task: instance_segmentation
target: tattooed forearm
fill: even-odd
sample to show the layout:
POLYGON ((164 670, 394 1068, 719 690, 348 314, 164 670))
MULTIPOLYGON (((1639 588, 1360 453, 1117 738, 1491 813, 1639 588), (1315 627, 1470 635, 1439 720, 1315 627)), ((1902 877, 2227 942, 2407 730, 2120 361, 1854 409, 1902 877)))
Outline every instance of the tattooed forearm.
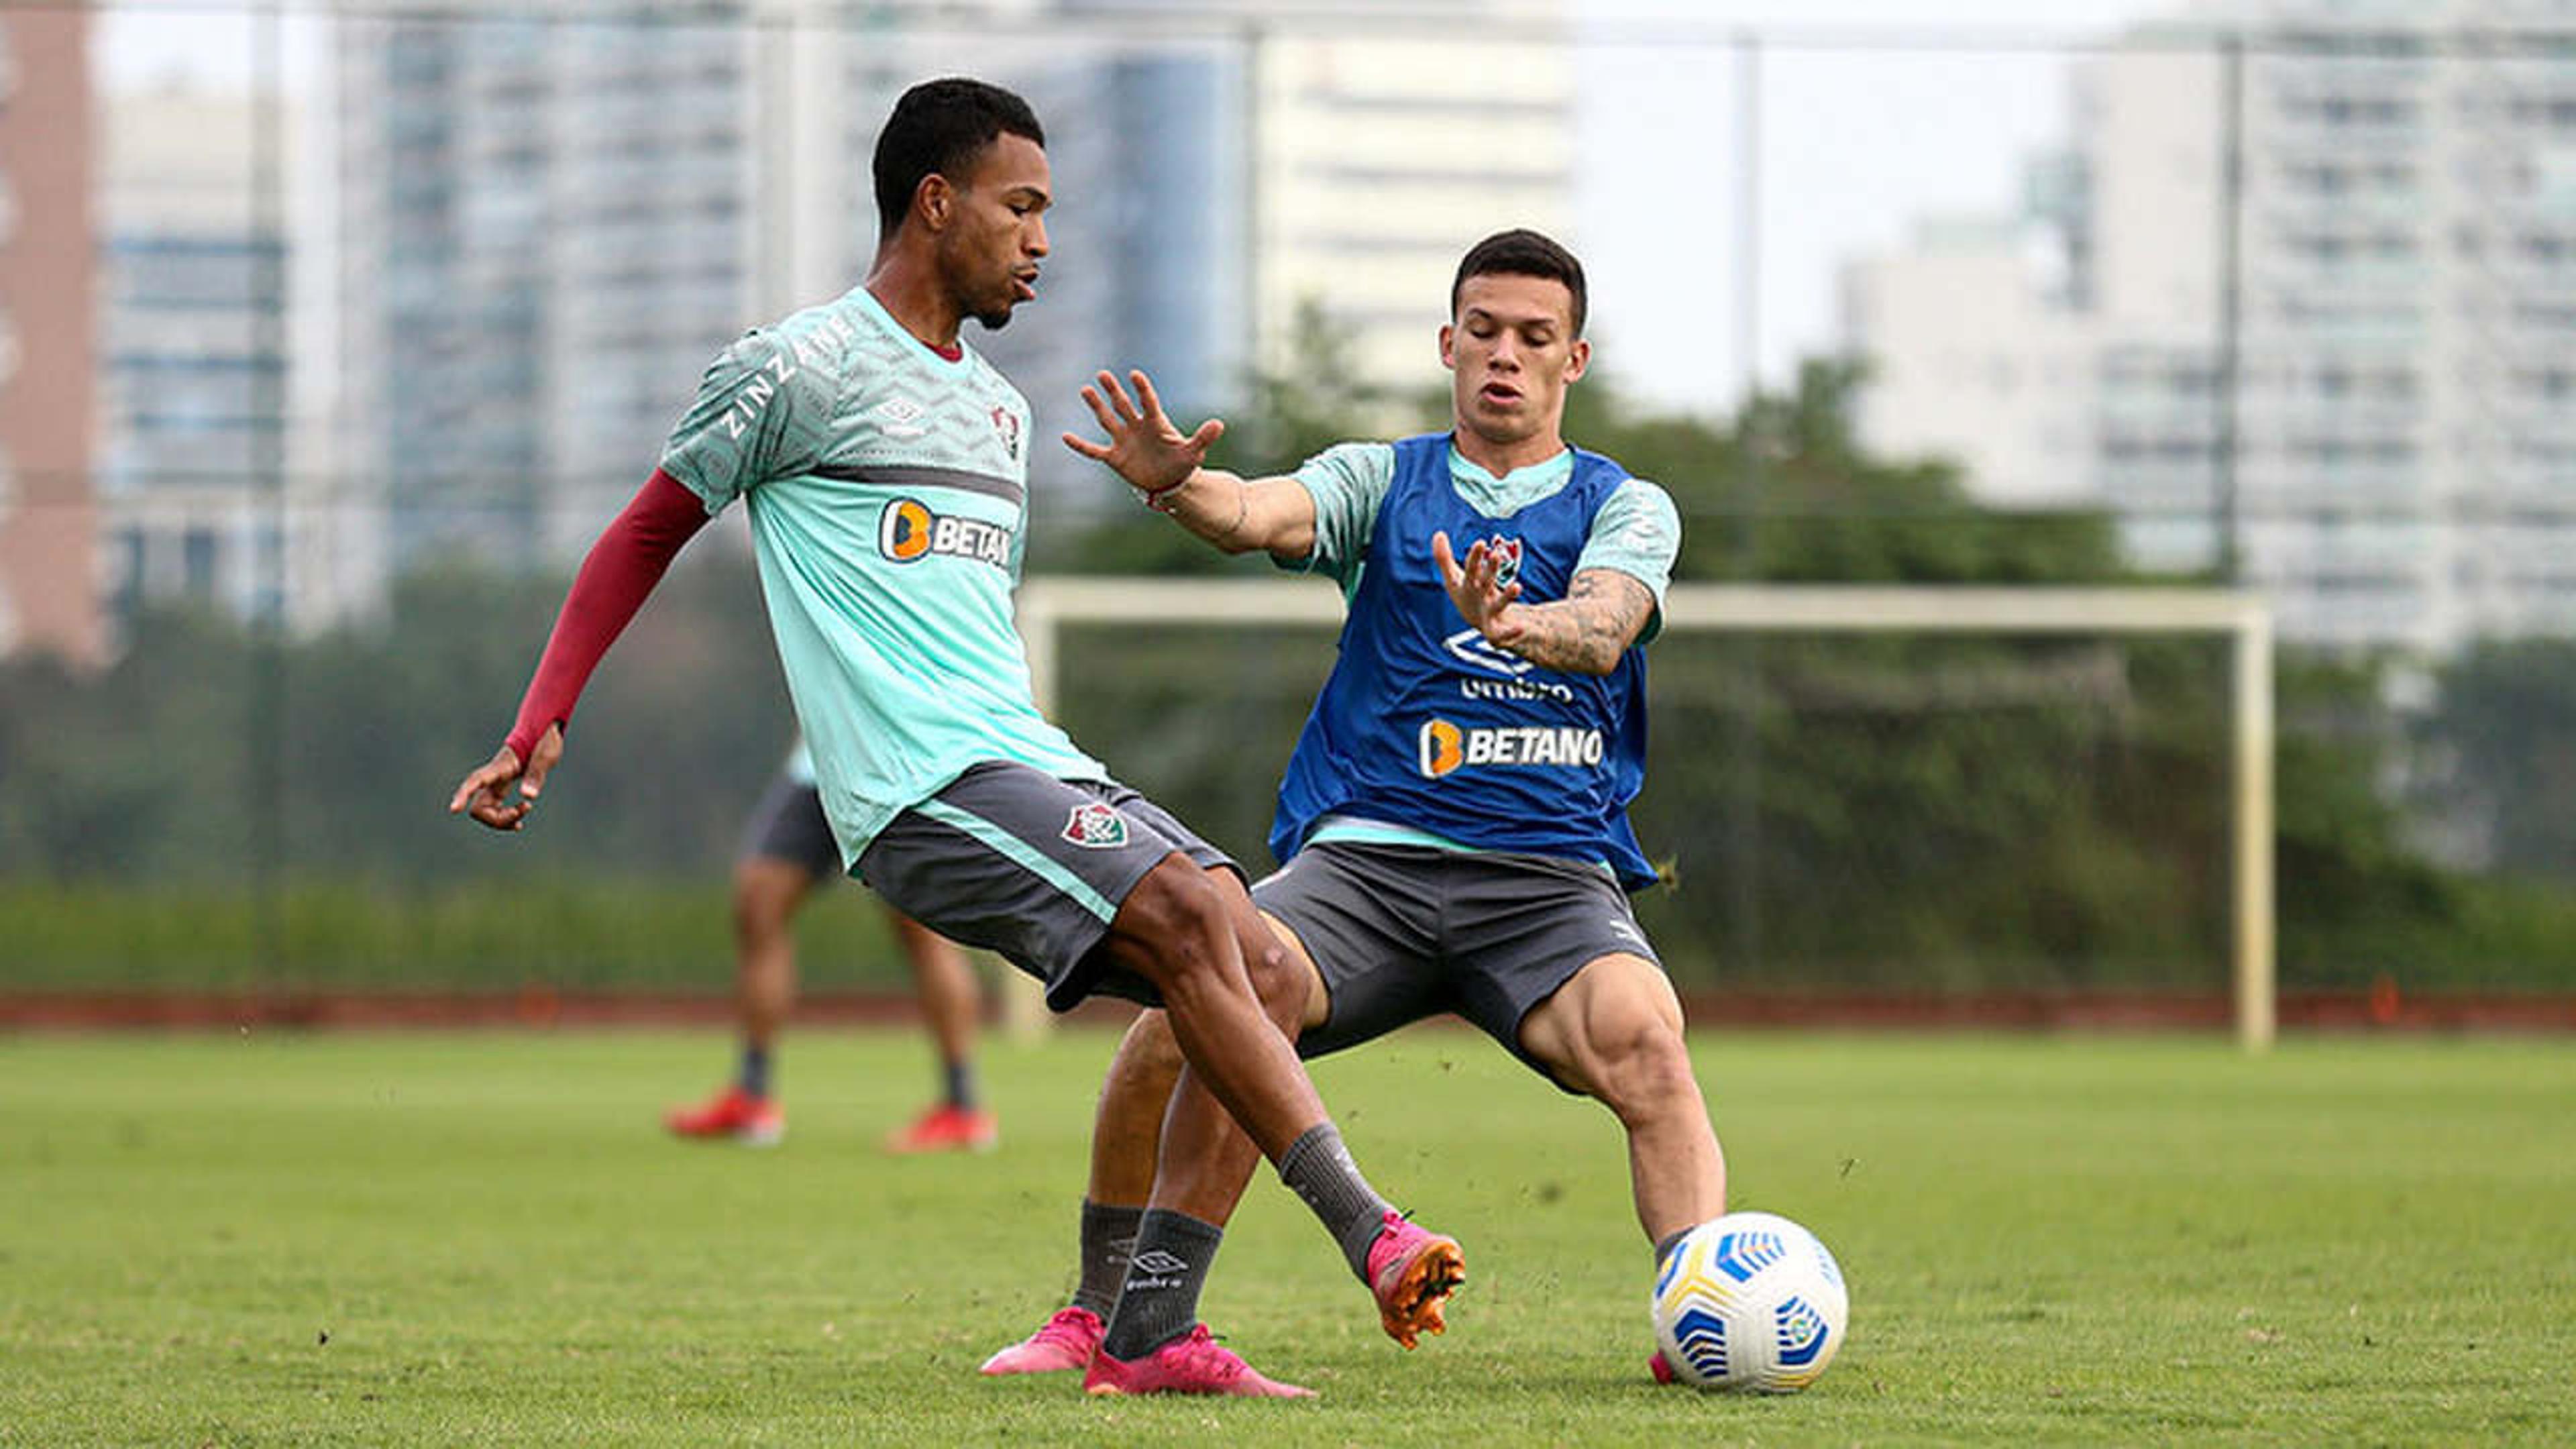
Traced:
POLYGON ((1542 667, 1563 672, 1600 675, 1609 673, 1642 631, 1653 610, 1653 596, 1644 583, 1624 573, 1596 567, 1576 574, 1565 599, 1544 604, 1512 606, 1508 617, 1519 632, 1504 647, 1542 667))

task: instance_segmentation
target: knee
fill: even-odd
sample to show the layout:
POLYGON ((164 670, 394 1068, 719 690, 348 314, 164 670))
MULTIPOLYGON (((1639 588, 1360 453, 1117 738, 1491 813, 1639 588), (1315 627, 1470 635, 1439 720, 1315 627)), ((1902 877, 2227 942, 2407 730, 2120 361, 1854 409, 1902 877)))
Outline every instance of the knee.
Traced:
POLYGON ((1307 990, 1307 974, 1304 968, 1267 928, 1260 928, 1240 938, 1249 980, 1266 1013, 1286 1026, 1292 1036, 1303 1015, 1307 990))
POLYGON ((1592 1042, 1593 1069, 1590 1073, 1594 1094, 1624 1122, 1633 1124, 1684 1107, 1697 1108, 1701 1099, 1685 1041, 1678 1027, 1654 1013, 1637 1013, 1605 1025, 1592 1042))
POLYGON ((1114 926, 1132 964, 1167 995, 1199 989, 1221 969, 1217 944, 1230 930, 1221 896, 1204 872, 1177 853, 1147 874, 1122 903, 1114 926))

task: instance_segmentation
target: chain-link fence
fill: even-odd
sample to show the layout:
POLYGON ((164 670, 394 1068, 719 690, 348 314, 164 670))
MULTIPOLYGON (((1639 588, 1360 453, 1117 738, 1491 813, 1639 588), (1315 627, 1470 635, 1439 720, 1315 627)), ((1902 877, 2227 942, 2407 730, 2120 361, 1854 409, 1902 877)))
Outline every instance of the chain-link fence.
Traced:
MULTIPOLYGON (((1230 466, 1275 471, 1317 440, 1440 425, 1449 276, 1467 243, 1510 224, 1561 236, 1587 259, 1596 372, 1577 387, 1572 433, 1666 486, 1684 513, 1683 580, 1963 583, 2232 582, 2266 595, 2282 641, 2281 960, 2286 985, 2538 990, 2576 986, 2566 894, 2576 793, 2558 731, 2576 687, 2576 5, 2142 5, 2087 32, 1749 28, 1561 3, 1306 7, 1238 3, 275 4, 0 7, 0 961, 10 986, 50 988, 723 985, 723 866, 792 729, 738 521, 696 542, 587 694, 569 766, 525 839, 490 838, 444 816, 446 792, 500 733, 580 552, 648 472, 710 356, 737 332, 853 286, 875 248, 868 149, 892 98, 921 77, 971 72, 1020 89, 1046 124, 1055 192, 1041 300, 1005 331, 970 336, 1032 400, 1035 570, 1207 566, 1131 516, 1107 476, 1051 442, 1089 424, 1075 392, 1094 367, 1147 367, 1180 412, 1237 421, 1230 466)), ((2189 641, 1865 640, 1658 645, 1657 757, 1637 822, 1684 888, 1644 907, 1685 980, 1904 989, 2210 986, 2223 978, 2224 665, 2189 641)), ((1091 748, 1256 862, 1271 790, 1327 644, 1178 633, 1078 637, 1065 715, 1091 748)), ((877 954, 873 922, 850 911, 816 956, 877 954)))

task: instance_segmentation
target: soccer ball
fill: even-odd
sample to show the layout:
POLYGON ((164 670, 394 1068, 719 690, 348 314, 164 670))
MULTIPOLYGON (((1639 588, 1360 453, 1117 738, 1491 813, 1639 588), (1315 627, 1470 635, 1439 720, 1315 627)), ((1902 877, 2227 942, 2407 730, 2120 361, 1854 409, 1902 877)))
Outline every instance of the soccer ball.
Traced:
POLYGON ((1837 1261, 1810 1231, 1786 1218, 1763 1212, 1736 1212, 1690 1229, 1666 1258, 1655 1279, 1651 1308, 1658 1347, 1680 1381, 1705 1389, 1790 1393, 1812 1384, 1832 1362, 1847 1332, 1849 1299, 1837 1261))

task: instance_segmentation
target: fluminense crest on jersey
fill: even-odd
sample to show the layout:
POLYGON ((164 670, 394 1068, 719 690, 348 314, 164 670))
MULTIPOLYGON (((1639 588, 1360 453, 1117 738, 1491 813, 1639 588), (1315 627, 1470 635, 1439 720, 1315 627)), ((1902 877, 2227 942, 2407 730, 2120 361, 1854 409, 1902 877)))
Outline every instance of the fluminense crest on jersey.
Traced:
POLYGON ((1021 457, 1022 437, 1020 421, 1017 415, 1006 407, 998 404, 990 408, 990 419, 1011 457, 1016 461, 1021 457))
POLYGON ((1061 837, 1071 843, 1088 848, 1107 849, 1125 846, 1129 838, 1126 820, 1116 809, 1104 803, 1091 803, 1073 809, 1061 837))
POLYGON ((1494 583, 1499 588, 1508 587, 1519 579, 1523 557, 1522 541, 1516 538, 1508 539, 1495 535, 1483 541, 1494 568, 1494 583))

